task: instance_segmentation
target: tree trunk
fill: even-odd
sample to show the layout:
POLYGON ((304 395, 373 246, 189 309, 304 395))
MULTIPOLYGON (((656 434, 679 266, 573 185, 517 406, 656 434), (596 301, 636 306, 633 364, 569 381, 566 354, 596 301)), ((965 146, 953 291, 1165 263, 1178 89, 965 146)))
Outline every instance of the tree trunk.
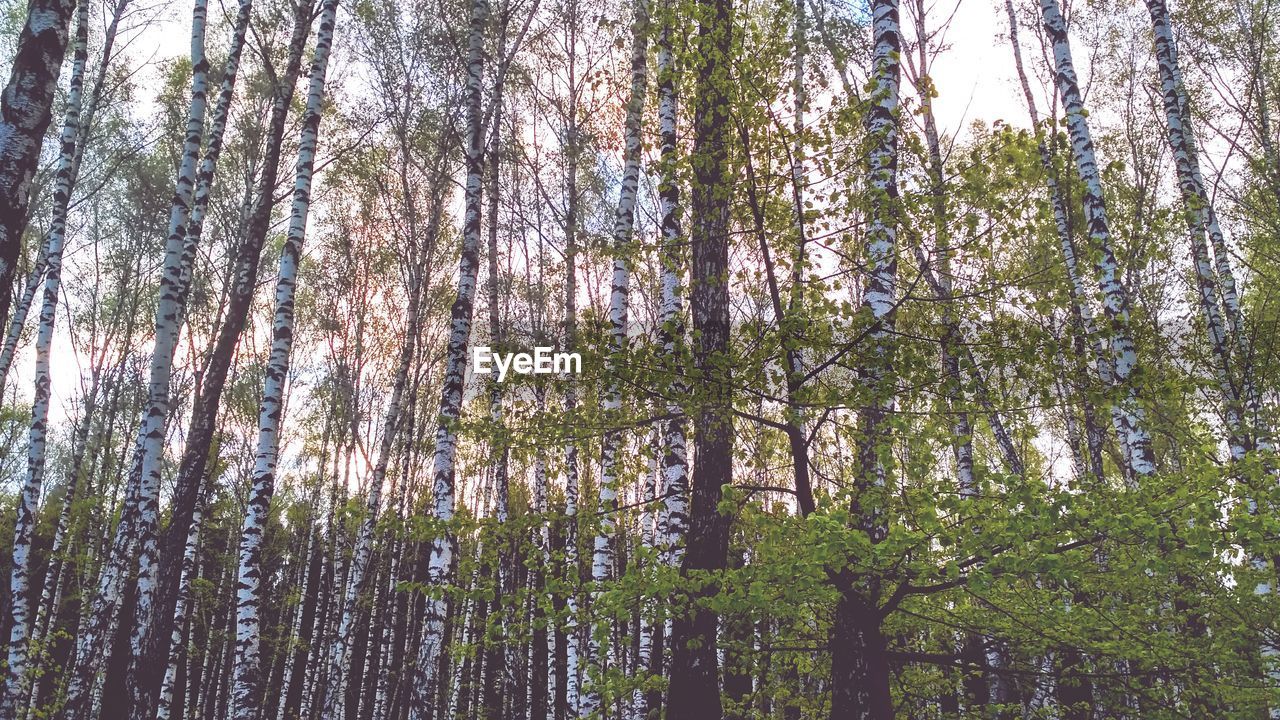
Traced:
MULTIPOLYGON (((731 0, 701 0, 702 17, 695 46, 701 54, 694 119, 695 130, 694 153, 702 162, 695 163, 692 198, 692 312, 695 338, 694 359, 704 389, 695 416, 695 454, 691 519, 681 572, 686 576, 723 570, 727 562, 730 519, 718 511, 723 486, 732 482, 733 426, 731 376, 727 362, 730 349, 729 283, 729 240, 728 111, 733 24, 731 0)), ((671 673, 667 712, 668 720, 718 720, 722 717, 717 652, 718 616, 713 610, 699 605, 679 613, 673 623, 671 673)), ((690 603, 715 592, 714 583, 709 587, 692 588, 688 595, 690 603)))
MULTIPOLYGON (((171 637, 172 615, 186 542, 216 424, 218 405, 257 283, 257 267, 271 214, 283 134, 312 19, 310 3, 305 1, 295 6, 294 25, 286 68, 275 87, 270 118, 264 140, 263 164, 254 202, 241 229, 241 241, 234 263, 228 306, 212 356, 206 366, 186 437, 186 449, 179 467, 177 487, 171 509, 171 519, 159 558, 173 564, 167 573, 162 566, 159 594, 153 617, 160 624, 149 633, 154 640, 171 637)), ((86 632, 78 639, 75 669, 68 692, 68 716, 76 718, 97 672, 107 639, 115 636, 111 626, 121 599, 123 583, 137 548, 137 522, 141 475, 139 466, 132 471, 121 520, 106 563, 100 573, 86 632)), ((221 136, 216 124, 227 116, 215 114, 208 151, 202 164, 186 237, 188 249, 199 236, 213 176, 214 163, 222 147, 213 142, 221 136)), ((241 28, 247 29, 249 7, 242 3, 217 109, 229 106, 234 76, 235 49, 243 46, 241 28)), ((159 654, 151 665, 158 668, 165 660, 159 654)), ((151 647, 158 649, 163 643, 154 642, 151 647)), ((135 453, 141 461, 141 448, 135 453)))
MULTIPOLYGON (((675 85, 675 64, 672 42, 674 8, 670 0, 664 0, 661 6, 661 27, 657 57, 658 107, 659 132, 661 144, 659 194, 661 237, 659 252, 661 268, 661 291, 658 339, 667 369, 674 375, 683 367, 683 334, 681 280, 682 267, 679 182, 676 172, 677 154, 677 99, 675 85)), ((682 393, 682 383, 677 377, 669 391, 672 396, 666 407, 669 418, 663 422, 662 484, 664 500, 661 543, 664 561, 672 567, 679 566, 683 558, 683 543, 688 527, 688 471, 686 427, 683 408, 677 399, 682 393)))
POLYGON ((442 690, 439 668, 445 654, 447 601, 444 592, 454 569, 456 541, 447 524, 453 519, 455 499, 454 478, 457 447, 457 423, 460 417, 477 280, 482 216, 483 140, 481 97, 484 68, 484 32, 489 19, 489 0, 472 0, 468 44, 466 97, 466 171, 464 223, 457 292, 452 308, 444 378, 442 386, 432 472, 434 513, 436 520, 447 525, 438 529, 432 543, 427 582, 433 593, 427 600, 423 637, 418 655, 409 714, 410 720, 426 720, 432 716, 432 694, 442 690))
MULTIPOLYGON (((612 237, 613 266, 609 308, 609 335, 608 386, 605 391, 603 410, 610 427, 603 436, 597 510, 599 525, 594 541, 592 562, 593 604, 610 576, 615 562, 616 511, 618 504, 618 453, 625 434, 622 429, 614 427, 619 421, 622 408, 621 377, 627 341, 632 246, 642 147, 642 118, 646 95, 648 18, 647 0, 635 0, 632 28, 631 84, 624 122, 624 166, 612 237)), ((588 628, 587 665, 594 676, 584 696, 579 715, 585 718, 602 709, 600 688, 608 668, 615 660, 612 645, 601 649, 599 638, 607 635, 592 623, 588 628)))
MULTIPOLYGON (((273 86, 271 111, 263 141, 262 171, 240 229, 239 243, 229 269, 229 285, 226 306, 209 359, 203 369, 186 434, 170 506, 170 521, 160 536, 159 573, 153 617, 156 624, 150 634, 155 640, 171 636, 173 612, 180 589, 181 560, 196 508, 202 497, 210 448, 214 443, 219 406, 258 282, 259 259, 270 224, 285 129, 313 18, 313 0, 299 0, 294 9, 289 55, 284 69, 273 86)), ((251 13, 252 0, 241 0, 215 111, 210 123, 208 145, 200 168, 183 251, 184 280, 179 284, 184 298, 190 287, 191 260, 203 235, 203 227, 228 118, 251 13)), ((155 653, 153 663, 161 662, 162 655, 155 653)), ((164 643, 152 643, 157 652, 164 643)))
MULTIPOLYGON (((19 700, 27 691, 27 661, 30 626, 30 570, 33 536, 45 470, 48 421, 51 399, 51 371, 52 347, 61 283, 62 255, 66 239, 68 209, 77 171, 78 147, 88 135, 82 131, 82 103, 84 79, 88 56, 89 12, 87 3, 82 3, 78 10, 73 64, 54 186, 54 213, 49 233, 47 264, 35 351, 35 383, 28 443, 28 472, 17 504, 10 585, 10 607, 11 619, 6 680, 3 694, 0 698, 0 718, 7 720, 16 716, 19 700)), ((0 277, 0 294, 9 297, 9 284, 0 277)))
MULTIPOLYGON (((859 375, 870 393, 870 402, 859 411, 861 435, 851 517, 858 531, 864 532, 872 543, 882 542, 887 533, 886 505, 889 499, 887 458, 891 439, 886 422, 895 400, 893 331, 896 323, 897 275, 898 123, 901 39, 898 0, 874 0, 872 7, 873 52, 871 73, 874 89, 865 123, 871 146, 868 159, 868 183, 871 194, 865 255, 868 274, 864 292, 864 309, 874 324, 869 334, 871 353, 859 375)), ((885 640, 881 627, 883 617, 878 606, 880 591, 878 578, 856 578, 846 571, 835 573, 839 595, 830 633, 832 698, 830 717, 834 720, 888 720, 892 714, 885 640)))
POLYGON ((192 73, 190 105, 184 142, 170 212, 155 320, 155 343, 150 365, 147 402, 139 431, 142 452, 138 525, 139 561, 137 584, 137 601, 131 638, 131 661, 128 676, 131 720, 150 720, 154 716, 150 688, 155 666, 144 662, 149 653, 154 622, 157 549, 155 529, 158 522, 160 479, 163 461, 165 434, 170 412, 170 377, 180 334, 182 309, 186 293, 182 287, 185 234, 192 201, 206 113, 208 61, 205 51, 207 0, 196 0, 192 17, 191 50, 192 73))
POLYGON ((1130 331, 1128 292, 1120 280, 1120 271, 1113 248, 1100 173, 1075 71, 1066 26, 1058 0, 1040 0, 1044 26, 1052 45, 1055 67, 1055 82, 1063 104, 1078 174, 1083 184, 1085 217, 1093 250, 1099 254, 1097 269, 1104 308, 1109 326, 1107 334, 1113 360, 1114 382, 1122 397, 1117 401, 1120 443, 1127 451, 1128 469, 1135 479, 1153 474, 1156 469, 1154 452, 1143 409, 1139 403, 1137 390, 1138 356, 1130 331))
POLYGON ((234 720, 257 720, 261 700, 260 613, 261 554, 270 502, 274 491, 280 429, 284 408, 284 394, 293 340, 295 291, 310 204, 312 180, 328 63, 333 40, 338 0, 323 0, 305 110, 303 114, 289 227, 281 254, 275 296, 272 339, 259 412, 257 446, 252 488, 242 528, 238 557, 236 644, 230 717, 234 720))
POLYGON ((23 234, 28 222, 28 209, 32 191, 31 185, 39 160, 42 143, 51 118, 51 109, 68 42, 68 28, 75 3, 71 0, 32 0, 27 7, 27 15, 12 62, 9 81, 0 99, 0 327, 7 327, 12 299, 11 291, 21 252, 23 234))

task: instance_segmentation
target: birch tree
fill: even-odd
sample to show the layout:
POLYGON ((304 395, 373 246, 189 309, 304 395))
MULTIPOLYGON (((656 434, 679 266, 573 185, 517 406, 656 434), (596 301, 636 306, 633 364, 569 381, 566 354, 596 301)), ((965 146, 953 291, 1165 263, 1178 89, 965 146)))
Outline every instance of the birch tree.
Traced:
MULTIPOLYGON (((614 255, 609 308, 611 385, 605 390, 604 413, 615 422, 622 409, 621 380, 621 362, 627 348, 630 269, 642 146, 641 125, 646 96, 649 13, 646 0, 636 0, 632 25, 631 82, 624 126, 624 167, 612 238, 614 255)), ((600 485, 597 507, 601 517, 593 548, 592 579, 598 588, 607 581, 615 563, 615 515, 618 504, 618 454, 624 438, 622 430, 608 430, 602 440, 600 485)), ((591 627, 588 634, 587 665, 597 673, 595 682, 585 695, 579 710, 583 718, 600 711, 601 699, 598 684, 603 682, 605 672, 614 659, 612 649, 600 647, 600 627, 591 627)), ((597 589, 593 602, 599 598, 597 589)))
POLYGON ((489 18, 488 0, 473 0, 470 10, 466 72, 466 125, 464 153, 466 172, 462 241, 456 297, 451 308, 445 372, 441 391, 432 468, 432 505, 435 519, 442 524, 432 542, 426 576, 431 593, 426 600, 423 633, 418 653, 409 716, 413 720, 430 717, 432 693, 442 693, 444 678, 438 671, 445 649, 445 627, 447 604, 443 586, 450 581, 454 563, 455 540, 448 525, 453 518, 455 501, 454 482, 458 438, 456 424, 460 418, 478 272, 482 211, 482 192, 484 140, 481 100, 485 63, 484 50, 485 28, 489 18))
MULTIPOLYGON (((78 146, 83 144, 88 134, 81 131, 84 83, 88 56, 89 13, 87 4, 81 3, 77 15, 73 64, 55 182, 54 216, 49 234, 42 302, 36 342, 35 386, 28 443, 28 469, 17 510, 15 524, 10 588, 12 625, 9 638, 7 672, 3 696, 0 700, 0 717, 9 718, 14 716, 20 698, 26 690, 28 643, 31 623, 29 601, 31 546, 37 508, 45 473, 47 438, 51 397, 51 356, 61 283, 62 255, 66 240, 70 196, 77 172, 78 146)), ((6 268, 0 265, 0 284, 7 288, 3 275, 6 268)), ((8 298, 8 290, 0 290, 8 298)))
POLYGON ((302 249, 311 202, 311 191, 326 78, 339 0, 325 0, 321 6, 316 45, 310 71, 309 87, 300 136, 288 232, 281 256, 276 285, 271 348, 259 411, 258 436, 252 487, 239 544, 239 567, 236 585, 236 645, 230 717, 240 720, 255 718, 261 701, 260 612, 261 552, 266 519, 275 486, 285 388, 294 336, 294 302, 302 249))
POLYGON ((68 42, 68 30, 75 3, 68 0, 30 3, 10 71, 10 78, 0 99, 0 219, 0 303, 0 327, 7 326, 12 302, 11 288, 18 268, 32 191, 32 183, 46 130, 51 120, 53 102, 68 42))
POLYGON ((1114 383, 1121 398, 1116 402, 1119 414, 1117 430, 1130 472, 1138 479, 1156 472, 1155 458, 1150 435, 1145 422, 1145 412, 1138 402, 1136 373, 1139 369, 1137 351, 1131 336, 1128 293, 1119 278, 1120 271, 1113 248, 1101 178, 1073 62, 1066 24, 1057 0, 1041 0, 1041 10, 1045 31, 1051 43, 1054 62, 1054 81, 1062 102, 1078 175, 1084 186, 1083 202, 1091 251, 1099 254, 1096 270, 1108 326, 1105 332, 1113 361, 1114 383))

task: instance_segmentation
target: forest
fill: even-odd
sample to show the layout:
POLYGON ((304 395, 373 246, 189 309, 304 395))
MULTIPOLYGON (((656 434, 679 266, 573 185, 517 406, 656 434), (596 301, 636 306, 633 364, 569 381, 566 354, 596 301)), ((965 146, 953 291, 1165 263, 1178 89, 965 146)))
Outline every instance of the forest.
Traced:
POLYGON ((1274 0, 335 0, 0 0, 0 565, 0 720, 1034 720, 1280 719, 1280 5, 1274 0))

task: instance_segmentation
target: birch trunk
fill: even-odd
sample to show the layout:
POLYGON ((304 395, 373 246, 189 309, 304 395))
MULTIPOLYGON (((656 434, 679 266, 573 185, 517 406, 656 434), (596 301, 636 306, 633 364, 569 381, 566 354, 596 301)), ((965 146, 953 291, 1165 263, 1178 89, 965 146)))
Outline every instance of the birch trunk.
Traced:
MULTIPOLYGON (((567 577, 565 635, 567 674, 565 680, 565 717, 576 717, 581 695, 580 657, 580 629, 578 625, 578 590, 580 583, 580 559, 578 547, 578 502, 580 489, 577 441, 571 436, 565 444, 565 503, 566 529, 564 544, 567 577)), ((564 148, 567 158, 565 170, 566 211, 565 216, 565 297, 563 323, 566 350, 573 348, 577 340, 576 315, 577 311, 578 195, 578 96, 571 90, 568 106, 568 117, 565 129, 564 148)), ((566 418, 574 418, 577 411, 577 390, 575 377, 569 376, 564 394, 564 412, 566 418)), ((576 53, 570 51, 568 74, 570 87, 576 89, 576 53)), ((577 4, 573 3, 569 35, 574 47, 577 41, 577 4)))
MULTIPOLYGON (((647 552, 645 558, 651 558, 657 539, 656 517, 653 509, 658 498, 660 437, 656 427, 650 438, 647 471, 645 475, 640 523, 641 544, 647 552)), ((654 648, 656 618, 651 619, 646 607, 638 607, 637 620, 638 641, 636 647, 635 661, 630 674, 636 678, 640 678, 650 671, 654 648)), ((627 717, 640 720, 648 716, 646 709, 647 697, 642 688, 637 687, 633 692, 627 710, 627 717)))
POLYGON ((260 614, 261 551, 270 502, 274 491, 281 419, 284 411, 284 394, 293 339, 295 290, 310 205, 311 188, 329 57, 332 45, 338 0, 323 0, 305 110, 303 114, 289 227, 281 255, 275 293, 272 339, 259 412, 257 447, 252 487, 239 544, 239 568, 236 586, 236 644, 230 717, 236 720, 256 720, 261 700, 260 614))
POLYGON ((1121 282, 1119 267, 1113 248, 1100 173, 1075 71, 1066 26, 1058 0, 1040 0, 1045 30, 1052 45, 1055 67, 1054 78, 1064 109, 1078 175, 1084 186, 1084 212, 1092 248, 1100 257, 1096 267, 1108 326, 1106 334, 1113 361, 1113 380, 1121 395, 1116 404, 1119 414, 1119 441, 1127 451, 1128 470, 1135 479, 1152 475, 1156 469, 1151 437, 1146 427, 1144 411, 1138 400, 1136 375, 1139 370, 1137 351, 1130 333, 1129 300, 1127 290, 1121 282))
POLYGON ((7 377, 17 350, 26 321, 37 291, 43 281, 47 264, 48 245, 46 236, 39 249, 33 266, 29 273, 22 292, 13 311, 3 348, 0 348, 0 398, 3 398, 7 387, 7 377))
MULTIPOLYGON (((54 212, 49 233, 47 263, 35 350, 35 383, 28 443, 28 469, 16 509, 10 589, 11 628, 9 637, 7 671, 3 694, 0 698, 0 718, 7 720, 16 716, 19 699, 25 696, 30 624, 29 594, 32 541, 45 470, 48 421, 51 399, 51 369, 52 347, 61 282, 62 254, 67 232, 67 215, 76 174, 77 146, 83 143, 85 135, 81 130, 84 77, 88 58, 89 9, 86 2, 78 8, 72 69, 54 188, 54 212)), ((2 284, 0 294, 9 295, 8 284, 2 284)))
MULTIPOLYGON (((1038 151, 1051 199, 1056 231, 1068 276, 1068 288, 1072 303, 1072 321, 1077 327, 1077 354, 1085 355, 1086 338, 1093 343, 1093 365, 1105 385, 1110 385, 1113 374, 1112 363, 1096 327, 1093 314, 1078 267, 1074 242, 1069 227, 1064 193, 1057 181, 1051 154, 1045 141, 1038 111, 1024 68, 1018 36, 1018 24, 1011 0, 1006 0, 1006 13, 1010 22, 1010 39, 1014 55, 1015 66, 1036 137, 1038 151)), ((1091 473, 1100 482, 1104 481, 1102 456, 1103 430, 1096 422, 1092 402, 1086 397, 1081 397, 1081 403, 1085 424, 1085 440, 1091 473)), ((1122 420, 1118 410, 1112 407, 1113 422, 1118 432, 1122 420)))
POLYGON ((192 16, 191 51, 192 72, 190 104, 185 137, 170 211, 158 300, 155 313, 155 342, 149 371, 148 396, 139 433, 142 449, 138 532, 139 552, 135 618, 130 640, 132 661, 128 675, 130 717, 134 720, 151 720, 154 714, 149 687, 153 670, 139 662, 146 657, 153 623, 153 603, 156 580, 156 528, 159 512, 159 489, 164 450, 165 431, 169 415, 169 385, 173 362, 179 339, 184 291, 182 287, 185 233, 189 216, 206 115, 208 62, 205 51, 207 0, 196 0, 192 16))
MULTIPOLYGON (((496 593, 490 609, 497 616, 498 636, 506 638, 507 618, 502 599, 511 593, 512 568, 508 566, 513 548, 508 547, 503 529, 508 519, 510 450, 503 415, 504 392, 496 377, 489 387, 490 418, 493 428, 489 451, 489 467, 494 487, 494 517, 498 529, 493 537, 496 542, 496 593)), ((490 342, 496 346, 504 348, 506 339, 501 318, 499 247, 499 197, 501 173, 501 130, 503 118, 503 73, 499 70, 492 93, 492 103, 490 109, 488 151, 489 156, 487 222, 487 304, 490 342)), ((504 641, 495 642, 486 637, 484 643, 485 674, 482 706, 479 713, 480 717, 496 720, 503 717, 504 687, 506 683, 507 655, 504 641)), ((500 59, 506 56, 506 9, 505 5, 497 55, 500 59)))
MULTIPOLYGON (((190 608, 191 598, 189 593, 184 592, 179 597, 175 607, 172 631, 169 642, 168 658, 161 684, 159 698, 155 715, 156 720, 169 720, 173 715, 173 707, 174 693, 179 666, 182 659, 184 641, 190 608)), ((203 514, 198 507, 193 515, 192 524, 183 556, 181 584, 189 589, 197 571, 198 552, 203 514)), ((180 717, 182 708, 178 707, 180 717)))
POLYGON ((75 3, 71 0, 35 0, 28 3, 27 14, 12 61, 8 84, 0 98, 0 327, 7 327, 12 301, 11 291, 21 253, 23 233, 27 225, 33 178, 38 165, 43 140, 51 120, 51 110, 68 42, 68 30, 75 3))
MULTIPOLYGON (((871 75, 874 89, 865 123, 871 146, 868 159, 868 184, 871 195, 865 255, 868 272, 862 303, 873 324, 870 334, 872 353, 859 377, 870 393, 869 403, 860 410, 860 442, 856 485, 851 507, 853 520, 874 544, 883 540, 887 532, 884 507, 889 499, 886 461, 889 432, 885 422, 894 402, 893 370, 897 293, 897 271, 898 127, 901 37, 898 0, 873 0, 872 7, 873 54, 871 75)), ((856 584, 846 570, 835 574, 840 595, 831 632, 832 720, 884 718, 892 716, 886 641, 882 630, 878 587, 875 580, 856 584)))
MULTIPOLYGON (((262 170, 254 190, 243 211, 239 243, 231 263, 225 312, 202 376, 185 436, 185 447, 179 464, 168 524, 161 539, 160 566, 153 617, 156 624, 150 634, 156 639, 170 636, 181 571, 181 559, 196 507, 201 499, 220 403, 258 281, 258 271, 262 248, 271 222, 285 128, 313 19, 313 0, 301 0, 294 6, 293 27, 285 67, 273 85, 270 115, 263 140, 262 170)), ((217 105, 210 124, 209 143, 201 166, 188 228, 183 263, 188 273, 203 227, 223 139, 251 11, 251 0, 241 0, 217 105)), ((163 663, 163 654, 156 654, 153 663, 163 663)), ((183 282, 184 294, 189 288, 189 278, 183 282)))
POLYGON ((1249 351, 1243 332, 1240 304, 1226 244, 1202 175, 1197 144, 1168 8, 1163 0, 1145 0, 1152 23, 1168 140, 1173 156, 1181 198, 1187 222, 1194 269, 1211 352, 1216 360, 1230 450, 1233 460, 1240 460, 1252 449, 1271 449, 1266 429, 1260 426, 1259 402, 1248 365, 1249 351), (1217 265, 1211 260, 1206 236, 1213 248, 1217 265))
MULTIPOLYGON (((99 67, 87 101, 83 98, 83 86, 87 63, 87 8, 79 8, 77 24, 73 69, 61 142, 61 153, 55 177, 53 219, 13 322, 0 359, 0 398, 3 394, 4 381, 38 280, 44 276, 45 286, 37 345, 37 400, 43 403, 41 424, 47 426, 51 335, 45 335, 46 321, 51 334, 54 321, 46 318, 46 312, 56 313, 58 287, 54 287, 51 300, 48 269, 53 265, 58 276, 54 281, 60 285, 61 258, 66 236, 69 207, 96 112, 106 84, 106 76, 112 60, 116 34, 128 0, 118 0, 104 35, 99 67), (45 387, 39 386, 43 374, 45 387)), ((51 561, 42 592, 34 642, 43 642, 47 623, 61 600, 63 566, 58 557, 63 553, 70 516, 80 479, 81 453, 75 453, 71 475, 50 555, 51 561)), ((77 433, 81 447, 88 434, 100 377, 96 369, 84 417, 77 433)), ((11 630, 10 661, 16 648, 25 655, 27 639, 20 650, 13 642, 13 633, 27 630, 25 621, 21 626, 15 621, 11 630)), ((9 703, 15 703, 14 710, 26 711, 26 707, 16 707, 19 697, 8 698, 7 692, 6 699, 0 702, 0 716, 9 717, 9 703)), ((33 688, 14 688, 13 693, 25 697, 33 688)), ((33 405, 33 432, 38 409, 33 405)), ((16 552, 14 570, 19 570, 16 552)), ((43 438, 38 451, 44 453, 43 438)), ((43 476, 43 462, 41 458, 39 470, 43 476)), ((23 529, 15 527, 15 537, 23 529)), ((31 703, 37 699, 32 692, 31 703)))
MULTIPOLYGON (((661 8, 662 20, 657 57, 658 120, 661 147, 659 193, 661 244, 659 249, 661 294, 658 338, 669 372, 677 373, 683 365, 682 271, 679 181, 676 174, 677 153, 677 98, 675 86, 675 63, 672 42, 674 5, 670 0, 664 0, 661 8)), ((664 560, 671 567, 679 567, 683 558, 683 543, 688 527, 688 469, 686 427, 683 408, 676 399, 682 392, 682 382, 677 379, 672 385, 672 399, 667 402, 668 419, 663 422, 662 486, 664 501, 662 516, 662 549, 664 560)))
POLYGON ((937 274, 933 273, 920 242, 913 243, 913 250, 942 306, 941 360, 948 410, 952 417, 952 449, 956 470, 958 491, 961 497, 972 498, 977 496, 972 431, 962 379, 958 345, 965 342, 956 313, 952 279, 950 234, 947 224, 947 205, 941 140, 933 110, 933 98, 936 91, 930 71, 931 58, 928 47, 931 37, 925 26, 925 9, 918 1, 914 7, 916 43, 916 65, 912 64, 910 53, 906 56, 912 71, 912 81, 920 98, 928 159, 927 171, 932 205, 934 238, 938 265, 937 274))
MULTIPOLYGON (((632 246, 642 147, 642 117, 646 95, 648 42, 648 0, 635 0, 632 26, 631 85, 624 123, 624 166, 612 240, 613 264, 609 311, 610 342, 607 375, 609 379, 604 399, 606 422, 617 423, 622 409, 621 376, 626 349, 632 246)), ((611 574, 615 559, 616 512, 618 503, 618 455, 623 436, 622 429, 612 428, 603 434, 601 455, 601 475, 598 490, 599 527, 594 540, 592 561, 593 605, 611 574)), ((601 629, 593 624, 588 631, 587 666, 595 675, 583 698, 578 715, 585 718, 601 710, 600 686, 613 659, 612 647, 600 648, 601 629)))
POLYGON ((453 520, 455 497, 454 477, 458 438, 456 424, 460 418, 477 281, 482 217, 483 139, 481 95, 484 72, 484 32, 489 19, 489 0, 473 0, 470 15, 467 64, 466 102, 466 168, 464 221, 457 293, 452 307, 444 377, 439 408, 432 476, 434 516, 443 525, 433 538, 426 580, 433 593, 426 601, 423 635, 418 654, 409 713, 410 720, 425 720, 431 716, 432 694, 441 691, 440 663, 445 652, 447 602, 445 585, 452 579, 456 541, 447 525, 453 520))

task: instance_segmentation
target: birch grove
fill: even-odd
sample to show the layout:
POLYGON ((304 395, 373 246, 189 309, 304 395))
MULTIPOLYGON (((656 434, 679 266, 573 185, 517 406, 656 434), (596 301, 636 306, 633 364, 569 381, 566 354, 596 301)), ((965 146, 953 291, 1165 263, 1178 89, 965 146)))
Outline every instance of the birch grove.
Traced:
POLYGON ((1275 450, 1280 219, 1280 5, 1213 0, 932 2, 921 0, 472 0, 426 4, 409 0, 184 0, 161 4, 22 1, 0 22, 0 322, 0 452, 8 592, 0 594, 5 665, 0 720, 560 720, 1280 717, 1275 450))

